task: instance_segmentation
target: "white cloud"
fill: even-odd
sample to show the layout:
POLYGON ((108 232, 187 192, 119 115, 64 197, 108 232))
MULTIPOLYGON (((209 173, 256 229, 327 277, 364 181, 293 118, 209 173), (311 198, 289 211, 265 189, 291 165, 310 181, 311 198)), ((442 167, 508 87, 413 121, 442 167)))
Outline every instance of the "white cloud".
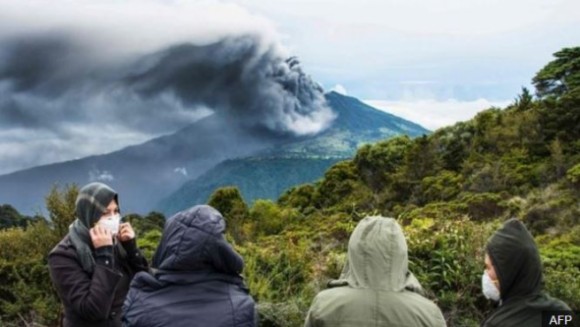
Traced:
POLYGON ((110 182, 114 180, 115 179, 111 172, 110 172, 106 170, 101 171, 97 169, 96 169, 89 171, 89 181, 94 182, 98 182, 96 181, 103 182, 110 182))
POLYGON ((188 173, 186 168, 184 167, 177 167, 174 169, 174 173, 177 173, 182 175, 186 177, 188 176, 188 173))
POLYGON ((514 97, 522 85, 526 85, 540 68, 552 59, 552 54, 564 47, 577 46, 580 40, 580 1, 574 0, 488 0, 445 0, 439 1, 417 0, 365 0, 361 1, 341 0, 280 0, 274 1, 244 0, 240 3, 276 21, 288 47, 301 58, 306 68, 325 86, 340 83, 346 87, 351 95, 375 99, 399 99, 400 85, 411 86, 404 81, 434 81, 438 84, 421 84, 438 99, 455 98, 461 100, 502 99, 514 97), (488 81, 496 85, 481 87, 481 81, 488 81), (448 87, 457 91, 448 95, 448 87))
MULTIPOLYGON (((127 129, 120 125, 100 125, 99 121, 95 120, 91 123, 85 124, 71 123, 66 125, 58 132, 42 129, 31 130, 19 127, 0 129, 0 151, 1 155, 0 166, 0 175, 52 162, 59 162, 81 158, 91 155, 102 154, 111 152, 119 147, 142 143, 150 139, 155 135, 127 129)), ((96 178, 101 174, 92 174, 96 178)))
POLYGON ((90 39, 90 46, 99 46, 99 55, 103 55, 103 46, 106 50, 107 57, 131 55, 153 52, 171 44, 186 42, 192 42, 198 44, 208 44, 226 36, 252 34, 261 36, 270 40, 276 39, 278 35, 271 21, 263 17, 252 14, 246 9, 236 4, 219 1, 184 1, 128 0, 124 1, 106 0, 101 1, 83 0, 61 0, 54 2, 31 0, 0 0, 0 39, 22 34, 65 31, 69 34, 72 30, 79 39, 90 39))
POLYGON ((580 2, 573 0, 556 0, 552 1, 540 0, 488 0, 484 1, 464 0, 443 0, 439 1, 417 0, 367 0, 361 1, 339 0, 279 0, 275 1, 253 0, 242 0, 237 2, 273 16, 284 16, 294 20, 319 21, 319 26, 329 28, 321 32, 339 39, 345 37, 365 37, 380 30, 426 35, 482 35, 503 33, 520 30, 531 25, 559 22, 579 22, 577 13, 580 9, 580 2), (522 16, 522 9, 527 13, 522 16))
POLYGON ((491 107, 498 107, 502 108, 511 103, 511 100, 501 101, 491 101, 484 99, 480 99, 473 101, 461 101, 454 99, 449 99, 445 101, 429 100, 413 100, 403 101, 381 100, 365 100, 364 102, 376 108, 401 117, 421 125, 428 129, 433 130, 456 123, 456 122, 468 120, 474 117, 476 113, 491 107))
POLYGON ((348 95, 346 88, 342 85, 340 84, 336 84, 331 90, 343 95, 348 95))

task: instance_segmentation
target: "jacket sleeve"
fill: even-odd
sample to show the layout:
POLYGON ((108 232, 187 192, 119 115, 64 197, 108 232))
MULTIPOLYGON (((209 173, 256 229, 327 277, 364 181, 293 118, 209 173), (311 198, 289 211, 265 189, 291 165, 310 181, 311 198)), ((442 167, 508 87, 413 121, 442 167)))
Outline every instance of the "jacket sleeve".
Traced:
POLYGON ((305 320, 304 327, 314 327, 314 325, 311 319, 311 314, 310 309, 307 315, 305 320))
POLYGON ((437 306, 436 309, 434 313, 434 318, 433 325, 431 326, 438 327, 446 327, 447 325, 443 314, 439 308, 437 306))
POLYGON ((314 310, 316 310, 317 300, 316 296, 313 301, 305 319, 304 327, 315 327, 316 325, 314 319, 314 310))
POLYGON ((128 241, 121 243, 123 247, 127 253, 127 259, 129 264, 134 271, 135 272, 144 271, 148 271, 149 267, 148 263, 146 259, 138 248, 137 246, 136 239, 132 239, 128 241))
POLYGON ((138 326, 138 318, 140 314, 146 314, 148 311, 140 312, 136 311, 141 311, 135 304, 137 296, 137 292, 135 288, 132 287, 129 291, 125 300, 123 307, 123 312, 122 323, 123 327, 138 326))
POLYGON ((71 256, 65 253, 54 253, 49 256, 48 261, 51 279, 65 307, 68 308, 84 319, 95 321, 107 319, 109 316, 116 288, 123 275, 107 267, 103 263, 96 262, 92 276, 83 270, 80 264, 75 256, 71 256))

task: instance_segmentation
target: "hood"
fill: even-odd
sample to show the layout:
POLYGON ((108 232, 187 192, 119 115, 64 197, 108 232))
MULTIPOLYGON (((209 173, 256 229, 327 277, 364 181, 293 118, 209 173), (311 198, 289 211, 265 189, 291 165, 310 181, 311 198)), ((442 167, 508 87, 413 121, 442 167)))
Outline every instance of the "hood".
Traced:
POLYGON ((505 302, 511 298, 536 294, 541 292, 543 279, 541 262, 539 252, 536 244, 532 236, 526 228, 523 223, 515 219, 510 219, 491 237, 487 244, 486 249, 494 267, 499 280, 500 286, 501 299, 505 302))
POLYGON ((82 188, 80 190, 75 203, 76 211, 76 215, 80 222, 88 229, 92 228, 93 226, 107 210, 108 205, 114 199, 118 206, 120 206, 117 193, 107 185, 99 182, 95 182, 86 185, 82 188))
POLYGON ((238 275, 242 272, 244 264, 241 257, 225 239, 224 234, 226 225, 223 217, 216 209, 206 205, 199 205, 178 213, 172 217, 166 222, 162 238, 154 256, 152 266, 162 272, 184 272, 205 271, 209 270, 226 274, 238 275))
POLYGON ((346 282, 352 287, 359 288, 369 288, 390 291, 401 291, 407 288, 421 293, 421 286, 413 274, 408 271, 408 251, 406 241, 401 227, 393 218, 375 217, 366 217, 358 223, 349 240, 347 260, 340 279, 346 282))

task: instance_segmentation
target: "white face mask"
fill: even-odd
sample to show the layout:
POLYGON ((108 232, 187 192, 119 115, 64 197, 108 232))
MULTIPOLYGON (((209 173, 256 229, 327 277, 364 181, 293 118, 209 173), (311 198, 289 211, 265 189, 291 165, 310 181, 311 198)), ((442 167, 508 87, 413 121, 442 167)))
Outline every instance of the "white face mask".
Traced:
POLYGON ((496 301, 496 302, 500 300, 500 293, 498 289, 492 280, 489 276, 485 270, 482 276, 482 291, 485 297, 490 300, 496 301))
POLYGON ((106 217, 100 220, 99 223, 102 227, 109 230, 113 235, 116 235, 119 231, 119 227, 121 218, 120 214, 117 213, 106 217))

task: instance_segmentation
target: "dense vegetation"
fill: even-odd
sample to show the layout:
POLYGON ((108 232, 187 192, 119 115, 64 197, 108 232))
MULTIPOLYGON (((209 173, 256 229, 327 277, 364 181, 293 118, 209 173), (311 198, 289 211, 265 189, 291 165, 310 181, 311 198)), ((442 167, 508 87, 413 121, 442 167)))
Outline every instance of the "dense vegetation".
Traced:
MULTIPOLYGON (((476 326, 493 307, 481 296, 480 279, 483 268, 483 251, 486 240, 507 218, 517 217, 526 223, 538 241, 545 270, 545 287, 550 294, 565 301, 577 311, 580 306, 580 47, 558 51, 554 59, 532 79, 537 92, 535 98, 526 88, 507 109, 491 108, 480 113, 471 120, 438 130, 431 135, 417 138, 399 137, 361 147, 353 159, 336 163, 317 183, 297 186, 285 192, 277 202, 258 200, 249 208, 237 188, 227 187, 216 190, 207 202, 220 210, 228 221, 228 236, 246 260, 245 276, 253 296, 258 300, 262 326, 300 326, 313 296, 325 286, 327 280, 338 277, 344 261, 347 241, 357 222, 366 215, 395 216, 404 227, 409 246, 411 267, 432 299, 442 308, 450 326, 476 326)), ((72 186, 62 189, 54 188, 46 198, 50 220, 39 220, 26 224, 16 223, 0 233, 0 325, 22 325, 32 321, 44 325, 53 325, 60 307, 50 285, 45 255, 65 233, 73 215, 73 209, 77 188, 72 186)), ((140 245, 150 257, 159 238, 163 216, 152 213, 145 217, 129 216, 140 236, 140 245)))

